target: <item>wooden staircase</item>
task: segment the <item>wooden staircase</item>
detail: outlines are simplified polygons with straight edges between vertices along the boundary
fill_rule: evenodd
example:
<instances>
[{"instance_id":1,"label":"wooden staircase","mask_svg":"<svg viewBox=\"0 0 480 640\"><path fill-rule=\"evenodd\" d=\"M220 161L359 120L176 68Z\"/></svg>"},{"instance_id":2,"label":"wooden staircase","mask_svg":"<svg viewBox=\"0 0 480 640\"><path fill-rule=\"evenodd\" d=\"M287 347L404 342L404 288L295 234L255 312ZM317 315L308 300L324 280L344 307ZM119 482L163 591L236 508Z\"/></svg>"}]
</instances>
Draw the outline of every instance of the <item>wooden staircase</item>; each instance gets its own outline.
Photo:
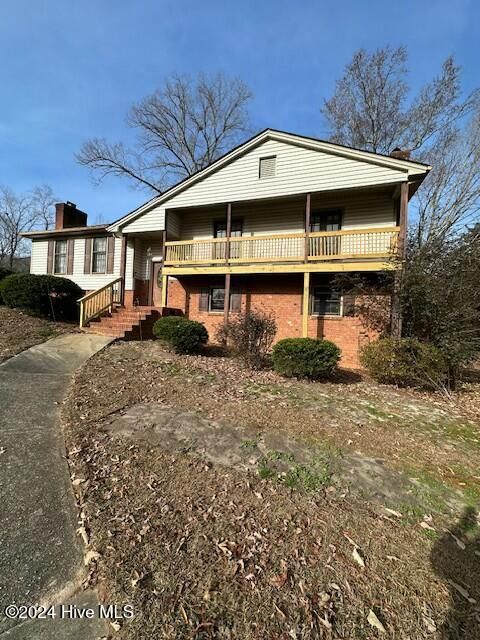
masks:
<instances>
[{"instance_id":1,"label":"wooden staircase","mask_svg":"<svg viewBox=\"0 0 480 640\"><path fill-rule=\"evenodd\" d=\"M136 340L146 338L151 338L153 335L152 331L154 322L162 315L158 308L149 306L139 306L128 308L119 305L113 307L112 312L89 321L89 326L84 329L86 331L114 337L119 339L132 340Z\"/></svg>"}]
</instances>

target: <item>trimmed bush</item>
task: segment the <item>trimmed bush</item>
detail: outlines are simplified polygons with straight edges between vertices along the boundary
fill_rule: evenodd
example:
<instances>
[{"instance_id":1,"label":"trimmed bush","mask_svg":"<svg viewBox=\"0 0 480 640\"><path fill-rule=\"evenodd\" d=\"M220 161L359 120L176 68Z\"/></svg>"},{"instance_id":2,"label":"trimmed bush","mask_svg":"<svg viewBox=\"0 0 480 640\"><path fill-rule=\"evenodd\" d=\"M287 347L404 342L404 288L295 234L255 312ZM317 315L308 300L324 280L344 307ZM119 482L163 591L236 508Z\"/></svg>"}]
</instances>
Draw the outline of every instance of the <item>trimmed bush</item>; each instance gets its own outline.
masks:
<instances>
[{"instance_id":1,"label":"trimmed bush","mask_svg":"<svg viewBox=\"0 0 480 640\"><path fill-rule=\"evenodd\" d=\"M55 320L72 321L78 319L78 308L77 301L83 294L83 290L70 279L46 275L22 274L10 274L1 283L2 296L5 304L11 307L22 308L34 314L49 317Z\"/></svg>"},{"instance_id":2,"label":"trimmed bush","mask_svg":"<svg viewBox=\"0 0 480 640\"><path fill-rule=\"evenodd\" d=\"M176 327L183 322L188 322L188 319L183 316L165 316L156 321L153 326L153 333L156 338L164 341L171 342L173 333Z\"/></svg>"},{"instance_id":3,"label":"trimmed bush","mask_svg":"<svg viewBox=\"0 0 480 640\"><path fill-rule=\"evenodd\" d=\"M316 379L328 377L333 374L336 369L341 353L339 347L330 341L310 338L290 338L281 340L275 344L272 353L273 366L276 372L288 377L292 377Z\"/></svg>"},{"instance_id":4,"label":"trimmed bush","mask_svg":"<svg viewBox=\"0 0 480 640\"><path fill-rule=\"evenodd\" d=\"M251 310L245 313L239 314L228 322L221 325L217 331L216 338L219 342L231 345L235 353L249 365L254 368L260 368L265 364L277 331L277 327L274 318L260 311Z\"/></svg>"},{"instance_id":5,"label":"trimmed bush","mask_svg":"<svg viewBox=\"0 0 480 640\"><path fill-rule=\"evenodd\" d=\"M185 321L178 323L172 332L170 343L178 354L188 354L197 353L208 340L208 334L207 330L203 324L195 321L185 319Z\"/></svg>"},{"instance_id":6,"label":"trimmed bush","mask_svg":"<svg viewBox=\"0 0 480 640\"><path fill-rule=\"evenodd\" d=\"M14 273L11 270L6 268L0 267L0 304L4 304L4 302L2 296L2 283L5 278Z\"/></svg>"},{"instance_id":7,"label":"trimmed bush","mask_svg":"<svg viewBox=\"0 0 480 640\"><path fill-rule=\"evenodd\" d=\"M394 338L386 337L367 345L362 349L360 358L362 364L368 371L373 378L381 383L430 389L438 389L445 385L447 378L447 365L440 351L433 345L421 342L412 338Z\"/></svg>"}]
</instances>

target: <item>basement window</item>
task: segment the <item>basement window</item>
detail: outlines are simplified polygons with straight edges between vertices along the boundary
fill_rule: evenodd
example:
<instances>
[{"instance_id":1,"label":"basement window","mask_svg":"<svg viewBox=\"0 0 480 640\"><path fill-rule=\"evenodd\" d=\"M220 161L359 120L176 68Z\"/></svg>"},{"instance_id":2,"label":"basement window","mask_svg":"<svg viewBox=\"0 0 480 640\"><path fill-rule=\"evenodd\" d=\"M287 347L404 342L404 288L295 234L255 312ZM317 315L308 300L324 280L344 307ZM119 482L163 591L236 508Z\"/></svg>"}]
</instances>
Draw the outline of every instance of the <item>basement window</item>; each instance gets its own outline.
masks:
<instances>
[{"instance_id":1,"label":"basement window","mask_svg":"<svg viewBox=\"0 0 480 640\"><path fill-rule=\"evenodd\" d=\"M341 301L341 295L339 290L328 287L314 287L312 291L311 304L312 314L322 316L342 316Z\"/></svg>"},{"instance_id":2,"label":"basement window","mask_svg":"<svg viewBox=\"0 0 480 640\"><path fill-rule=\"evenodd\" d=\"M276 173L276 156L271 156L267 157L259 158L259 178L261 179L274 177Z\"/></svg>"}]
</instances>

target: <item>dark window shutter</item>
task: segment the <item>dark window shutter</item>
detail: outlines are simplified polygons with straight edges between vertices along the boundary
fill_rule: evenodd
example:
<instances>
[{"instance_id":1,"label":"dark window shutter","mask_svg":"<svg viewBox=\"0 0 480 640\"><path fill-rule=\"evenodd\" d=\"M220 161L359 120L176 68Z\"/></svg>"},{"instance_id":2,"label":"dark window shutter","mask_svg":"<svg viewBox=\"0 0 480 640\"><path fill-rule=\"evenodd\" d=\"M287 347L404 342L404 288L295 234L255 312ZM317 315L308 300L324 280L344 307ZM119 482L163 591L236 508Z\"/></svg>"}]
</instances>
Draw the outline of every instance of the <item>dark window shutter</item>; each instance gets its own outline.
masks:
<instances>
[{"instance_id":1,"label":"dark window shutter","mask_svg":"<svg viewBox=\"0 0 480 640\"><path fill-rule=\"evenodd\" d=\"M355 316L355 296L352 294L343 294L343 316Z\"/></svg>"},{"instance_id":2,"label":"dark window shutter","mask_svg":"<svg viewBox=\"0 0 480 640\"><path fill-rule=\"evenodd\" d=\"M237 312L237 313L241 311L241 292L239 291L232 291L230 295L230 311L233 312Z\"/></svg>"},{"instance_id":3,"label":"dark window shutter","mask_svg":"<svg viewBox=\"0 0 480 640\"><path fill-rule=\"evenodd\" d=\"M85 241L84 265L84 273L86 274L90 274L91 272L92 250L92 238L86 238Z\"/></svg>"},{"instance_id":4,"label":"dark window shutter","mask_svg":"<svg viewBox=\"0 0 480 640\"><path fill-rule=\"evenodd\" d=\"M209 289L207 288L202 288L200 293L199 300L199 311L208 311L209 309Z\"/></svg>"},{"instance_id":5,"label":"dark window shutter","mask_svg":"<svg viewBox=\"0 0 480 640\"><path fill-rule=\"evenodd\" d=\"M106 274L112 274L114 270L114 259L115 239L112 235L107 238L107 261Z\"/></svg>"},{"instance_id":6,"label":"dark window shutter","mask_svg":"<svg viewBox=\"0 0 480 640\"><path fill-rule=\"evenodd\" d=\"M69 275L73 274L74 254L74 243L75 243L74 239L68 239L67 244L67 268L66 273Z\"/></svg>"},{"instance_id":7,"label":"dark window shutter","mask_svg":"<svg viewBox=\"0 0 480 640\"><path fill-rule=\"evenodd\" d=\"M49 240L48 242L47 263L47 274L51 274L53 273L54 265L54 253L55 241L53 240Z\"/></svg>"}]
</instances>

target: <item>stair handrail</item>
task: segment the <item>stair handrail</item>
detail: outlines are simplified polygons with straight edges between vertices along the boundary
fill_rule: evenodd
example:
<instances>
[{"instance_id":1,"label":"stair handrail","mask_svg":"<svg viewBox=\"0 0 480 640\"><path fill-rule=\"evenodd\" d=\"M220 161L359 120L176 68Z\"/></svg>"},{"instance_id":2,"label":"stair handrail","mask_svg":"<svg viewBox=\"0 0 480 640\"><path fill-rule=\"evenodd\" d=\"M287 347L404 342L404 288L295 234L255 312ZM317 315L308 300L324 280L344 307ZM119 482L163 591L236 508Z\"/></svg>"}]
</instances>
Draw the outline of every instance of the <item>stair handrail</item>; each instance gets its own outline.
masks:
<instances>
[{"instance_id":1,"label":"stair handrail","mask_svg":"<svg viewBox=\"0 0 480 640\"><path fill-rule=\"evenodd\" d=\"M79 324L81 328L85 327L90 321L108 311L110 314L113 310L113 304L122 304L123 298L123 277L118 277L98 289L87 294L78 300L80 307L80 319Z\"/></svg>"}]
</instances>

